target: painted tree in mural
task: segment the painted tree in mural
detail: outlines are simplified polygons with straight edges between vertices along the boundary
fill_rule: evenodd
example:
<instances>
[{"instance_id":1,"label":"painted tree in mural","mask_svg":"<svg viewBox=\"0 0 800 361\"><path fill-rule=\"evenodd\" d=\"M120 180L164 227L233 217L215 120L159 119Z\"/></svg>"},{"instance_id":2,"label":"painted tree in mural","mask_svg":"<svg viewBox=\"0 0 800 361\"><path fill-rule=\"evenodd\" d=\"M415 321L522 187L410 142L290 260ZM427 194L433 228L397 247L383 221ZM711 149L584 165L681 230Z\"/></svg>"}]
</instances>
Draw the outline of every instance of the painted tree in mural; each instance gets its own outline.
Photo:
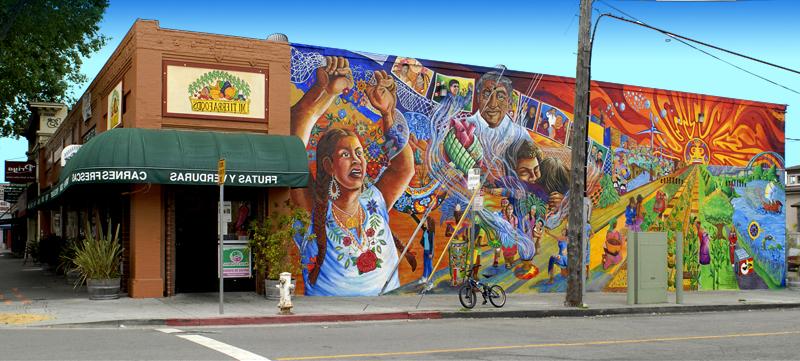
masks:
<instances>
[{"instance_id":1,"label":"painted tree in mural","mask_svg":"<svg viewBox=\"0 0 800 361\"><path fill-rule=\"evenodd\" d=\"M775 165L772 165L764 174L762 179L772 182L778 182L778 175L777 170Z\"/></svg>"},{"instance_id":2,"label":"painted tree in mural","mask_svg":"<svg viewBox=\"0 0 800 361\"><path fill-rule=\"evenodd\" d=\"M108 5L108 0L0 0L0 95L0 136L22 136L29 116L27 103L37 101L74 103L70 88L86 81L86 77L79 72L82 60L98 50L106 43L107 38L99 33L99 23Z\"/></svg>"},{"instance_id":3,"label":"painted tree in mural","mask_svg":"<svg viewBox=\"0 0 800 361\"><path fill-rule=\"evenodd\" d=\"M704 216L707 221L715 226L717 231L714 239L724 239L725 235L723 228L724 226L732 221L733 213L733 208L727 197L720 191L716 191L708 197L702 210Z\"/></svg>"},{"instance_id":4,"label":"painted tree in mural","mask_svg":"<svg viewBox=\"0 0 800 361\"><path fill-rule=\"evenodd\" d=\"M602 190L601 196L598 204L599 208L605 208L611 205L616 204L619 200L619 195L615 189L614 189L612 180L609 175L604 175L601 180L600 183Z\"/></svg>"},{"instance_id":5,"label":"painted tree in mural","mask_svg":"<svg viewBox=\"0 0 800 361\"><path fill-rule=\"evenodd\" d=\"M762 179L764 171L761 165L755 165L752 170L751 176L753 180L758 180Z\"/></svg>"}]
</instances>

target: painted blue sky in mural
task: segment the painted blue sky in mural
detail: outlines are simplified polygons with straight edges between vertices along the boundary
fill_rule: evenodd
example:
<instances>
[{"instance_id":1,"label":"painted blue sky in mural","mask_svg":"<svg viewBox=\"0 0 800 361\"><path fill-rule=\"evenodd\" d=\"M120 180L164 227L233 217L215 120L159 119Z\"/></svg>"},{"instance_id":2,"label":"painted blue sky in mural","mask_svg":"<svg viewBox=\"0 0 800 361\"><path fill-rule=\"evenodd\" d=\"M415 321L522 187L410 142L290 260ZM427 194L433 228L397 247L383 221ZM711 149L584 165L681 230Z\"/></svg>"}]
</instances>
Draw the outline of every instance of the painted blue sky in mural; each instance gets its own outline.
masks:
<instances>
[{"instance_id":1,"label":"painted blue sky in mural","mask_svg":"<svg viewBox=\"0 0 800 361\"><path fill-rule=\"evenodd\" d=\"M149 1L125 2L112 0L100 30L111 38L107 46L84 64L83 72L92 80L137 18L158 19L161 27L257 38L263 38L274 32L286 33L292 42L485 66L505 65L510 69L573 77L575 73L578 0L541 1L478 2L460 1L457 6L419 1L387 2L351 2L346 6L333 6L328 2L237 2L233 12L214 11L218 3L198 1ZM800 138L800 95L764 81L653 31L607 18L599 25L594 47L592 77L598 80L777 103L788 104L786 137ZM612 6L651 25L795 69L800 69L800 31L795 18L800 11L800 2L791 0L729 2L675 2L596 0L594 16L607 12L619 14ZM800 76L710 50L713 55L800 92ZM0 156L3 160L24 157L26 142L3 137ZM800 164L800 141L786 141L786 166ZM75 90L80 95L88 83Z\"/></svg>"}]
</instances>

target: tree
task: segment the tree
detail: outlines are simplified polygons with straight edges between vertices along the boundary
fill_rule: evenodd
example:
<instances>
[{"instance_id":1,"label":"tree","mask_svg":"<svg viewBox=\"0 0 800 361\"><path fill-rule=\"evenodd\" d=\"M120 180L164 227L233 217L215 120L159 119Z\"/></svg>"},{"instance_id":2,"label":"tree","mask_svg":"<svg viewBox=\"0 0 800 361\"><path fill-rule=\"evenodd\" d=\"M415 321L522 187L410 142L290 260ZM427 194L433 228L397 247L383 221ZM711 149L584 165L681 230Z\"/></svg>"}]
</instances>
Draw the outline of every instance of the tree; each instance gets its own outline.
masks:
<instances>
[{"instance_id":1,"label":"tree","mask_svg":"<svg viewBox=\"0 0 800 361\"><path fill-rule=\"evenodd\" d=\"M102 47L108 39L99 33L99 23L108 5L108 0L0 0L0 90L0 136L19 136L23 134L29 115L26 103L34 101L74 103L74 96L69 89L86 81L86 77L80 73L81 57L87 57Z\"/></svg>"},{"instance_id":2,"label":"tree","mask_svg":"<svg viewBox=\"0 0 800 361\"><path fill-rule=\"evenodd\" d=\"M764 180L777 183L779 178L778 179L778 174L776 166L774 164L770 166L770 168L764 173L763 178Z\"/></svg>"},{"instance_id":3,"label":"tree","mask_svg":"<svg viewBox=\"0 0 800 361\"><path fill-rule=\"evenodd\" d=\"M762 179L763 175L763 169L761 165L759 164L754 164L752 169L752 173L751 174L754 180L758 180Z\"/></svg>"},{"instance_id":4,"label":"tree","mask_svg":"<svg viewBox=\"0 0 800 361\"><path fill-rule=\"evenodd\" d=\"M613 186L613 181L609 175L604 175L601 179L600 183L601 187L601 194L600 199L598 204L599 208L605 208L611 205L616 204L619 200L619 195Z\"/></svg>"},{"instance_id":5,"label":"tree","mask_svg":"<svg viewBox=\"0 0 800 361\"><path fill-rule=\"evenodd\" d=\"M729 200L720 190L712 194L707 198L702 210L704 216L707 221L715 225L717 232L715 239L724 238L725 236L723 230L724 225L732 223L733 212L733 208Z\"/></svg>"}]
</instances>

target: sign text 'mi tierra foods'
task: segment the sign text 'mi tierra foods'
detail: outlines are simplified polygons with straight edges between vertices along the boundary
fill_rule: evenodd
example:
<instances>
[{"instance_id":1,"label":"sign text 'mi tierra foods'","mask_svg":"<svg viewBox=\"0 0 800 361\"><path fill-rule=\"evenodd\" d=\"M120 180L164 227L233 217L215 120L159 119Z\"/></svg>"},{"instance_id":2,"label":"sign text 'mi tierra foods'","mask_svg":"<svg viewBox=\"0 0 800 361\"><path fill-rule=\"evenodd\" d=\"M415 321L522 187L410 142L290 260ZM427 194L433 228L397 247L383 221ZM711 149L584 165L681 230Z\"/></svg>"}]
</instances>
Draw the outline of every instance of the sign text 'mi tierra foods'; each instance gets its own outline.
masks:
<instances>
[{"instance_id":1,"label":"sign text 'mi tierra foods'","mask_svg":"<svg viewBox=\"0 0 800 361\"><path fill-rule=\"evenodd\" d=\"M192 110L196 112L230 113L235 114L249 114L249 100L245 101L238 101L230 102L215 100L194 99L190 99Z\"/></svg>"}]
</instances>

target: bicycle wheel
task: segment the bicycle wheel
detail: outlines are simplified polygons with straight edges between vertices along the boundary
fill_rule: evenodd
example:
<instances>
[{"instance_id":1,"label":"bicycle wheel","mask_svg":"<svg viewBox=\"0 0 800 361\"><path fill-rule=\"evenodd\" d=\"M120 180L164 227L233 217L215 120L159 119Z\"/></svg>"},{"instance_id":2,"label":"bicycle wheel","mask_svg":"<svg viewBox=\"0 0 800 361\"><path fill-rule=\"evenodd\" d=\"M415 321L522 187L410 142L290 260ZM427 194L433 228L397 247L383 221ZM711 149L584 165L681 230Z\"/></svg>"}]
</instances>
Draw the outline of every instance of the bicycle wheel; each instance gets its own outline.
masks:
<instances>
[{"instance_id":1,"label":"bicycle wheel","mask_svg":"<svg viewBox=\"0 0 800 361\"><path fill-rule=\"evenodd\" d=\"M489 290L489 300L493 306L499 308L503 307L506 301L506 294L504 290L501 286L497 285L493 285Z\"/></svg>"},{"instance_id":2,"label":"bicycle wheel","mask_svg":"<svg viewBox=\"0 0 800 361\"><path fill-rule=\"evenodd\" d=\"M459 290L459 300L463 307L471 309L475 306L476 302L476 295L469 283L464 283Z\"/></svg>"}]
</instances>

